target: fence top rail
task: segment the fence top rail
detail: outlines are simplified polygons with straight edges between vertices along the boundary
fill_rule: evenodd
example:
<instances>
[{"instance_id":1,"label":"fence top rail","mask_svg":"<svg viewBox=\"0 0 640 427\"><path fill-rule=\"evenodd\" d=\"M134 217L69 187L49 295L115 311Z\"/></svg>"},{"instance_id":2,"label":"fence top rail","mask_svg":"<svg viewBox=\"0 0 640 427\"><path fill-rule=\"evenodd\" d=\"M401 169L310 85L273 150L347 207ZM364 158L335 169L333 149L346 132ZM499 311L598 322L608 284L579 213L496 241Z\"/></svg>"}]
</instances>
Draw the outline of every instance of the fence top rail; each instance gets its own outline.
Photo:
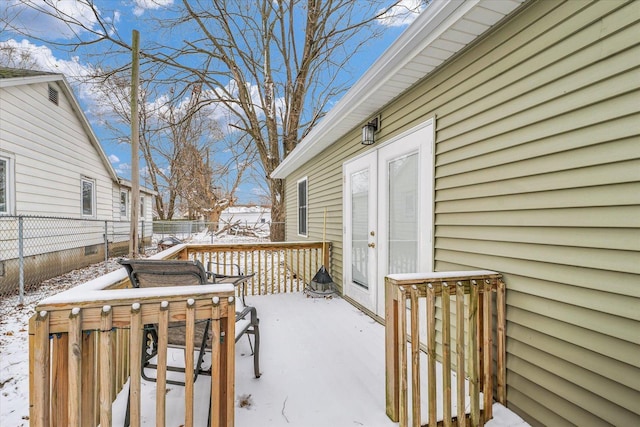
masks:
<instances>
[{"instance_id":1,"label":"fence top rail","mask_svg":"<svg viewBox=\"0 0 640 427\"><path fill-rule=\"evenodd\" d=\"M385 277L392 285L400 286L426 284L434 282L443 282L447 281L455 283L457 281L481 280L490 279L498 279L502 277L501 273L487 270L475 270L471 271L450 271L444 272L414 273L392 274Z\"/></svg>"}]
</instances>

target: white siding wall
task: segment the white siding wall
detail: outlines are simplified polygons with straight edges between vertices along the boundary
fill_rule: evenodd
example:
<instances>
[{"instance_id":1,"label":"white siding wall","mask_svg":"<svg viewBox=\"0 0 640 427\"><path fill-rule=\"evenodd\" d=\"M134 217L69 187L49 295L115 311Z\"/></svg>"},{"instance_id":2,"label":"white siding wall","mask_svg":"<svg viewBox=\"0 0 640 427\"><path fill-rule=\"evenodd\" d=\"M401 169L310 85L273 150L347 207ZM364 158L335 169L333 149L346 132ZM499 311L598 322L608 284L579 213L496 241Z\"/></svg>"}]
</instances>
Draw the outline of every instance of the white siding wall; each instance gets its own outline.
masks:
<instances>
[{"instance_id":1,"label":"white siding wall","mask_svg":"<svg viewBox=\"0 0 640 427\"><path fill-rule=\"evenodd\" d=\"M112 197L113 181L101 158L91 143L80 121L63 92L55 83L49 83L59 91L59 106L48 100L48 83L39 83L4 88L0 90L0 151L15 154L15 185L16 215L51 215L78 218L82 217L81 177L85 176L96 181L96 219L112 219L113 214Z\"/></svg>"}]
</instances>

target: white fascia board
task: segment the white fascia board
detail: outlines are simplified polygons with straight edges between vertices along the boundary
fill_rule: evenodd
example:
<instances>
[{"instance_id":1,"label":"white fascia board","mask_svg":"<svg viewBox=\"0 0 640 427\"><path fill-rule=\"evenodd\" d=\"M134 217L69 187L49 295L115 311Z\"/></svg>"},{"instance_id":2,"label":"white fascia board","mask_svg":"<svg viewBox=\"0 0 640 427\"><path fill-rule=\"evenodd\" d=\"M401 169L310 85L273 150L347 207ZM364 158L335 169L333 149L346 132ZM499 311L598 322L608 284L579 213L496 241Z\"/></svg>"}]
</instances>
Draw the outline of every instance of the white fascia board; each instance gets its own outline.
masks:
<instances>
[{"instance_id":1,"label":"white fascia board","mask_svg":"<svg viewBox=\"0 0 640 427\"><path fill-rule=\"evenodd\" d=\"M44 75L32 76L28 76L14 77L4 78L0 79L0 88L17 86L22 85L34 84L41 83L59 81L64 80L64 76L61 74L42 74Z\"/></svg>"}]
</instances>

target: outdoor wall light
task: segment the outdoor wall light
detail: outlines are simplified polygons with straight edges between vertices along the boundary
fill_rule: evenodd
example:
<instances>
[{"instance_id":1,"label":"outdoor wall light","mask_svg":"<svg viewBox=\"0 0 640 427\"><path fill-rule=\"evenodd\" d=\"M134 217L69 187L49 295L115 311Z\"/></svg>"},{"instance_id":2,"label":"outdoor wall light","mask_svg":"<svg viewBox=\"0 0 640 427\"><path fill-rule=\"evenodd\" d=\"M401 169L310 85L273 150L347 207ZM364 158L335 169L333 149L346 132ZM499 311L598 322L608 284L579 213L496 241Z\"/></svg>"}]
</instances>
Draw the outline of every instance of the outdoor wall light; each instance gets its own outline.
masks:
<instances>
[{"instance_id":1,"label":"outdoor wall light","mask_svg":"<svg viewBox=\"0 0 640 427\"><path fill-rule=\"evenodd\" d=\"M371 145L375 143L374 134L378 129L379 125L379 121L378 116L365 124L362 128L362 138L361 145Z\"/></svg>"}]
</instances>

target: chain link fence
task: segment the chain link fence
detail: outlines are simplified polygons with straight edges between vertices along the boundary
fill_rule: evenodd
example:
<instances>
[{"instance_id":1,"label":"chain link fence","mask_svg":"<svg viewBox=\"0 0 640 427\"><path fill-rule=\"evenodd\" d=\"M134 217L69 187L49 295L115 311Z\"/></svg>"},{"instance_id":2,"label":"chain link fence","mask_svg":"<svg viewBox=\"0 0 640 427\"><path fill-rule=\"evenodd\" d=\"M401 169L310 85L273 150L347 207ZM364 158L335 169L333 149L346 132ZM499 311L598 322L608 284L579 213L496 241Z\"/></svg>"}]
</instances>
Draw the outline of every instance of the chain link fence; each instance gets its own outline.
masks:
<instances>
[{"instance_id":1,"label":"chain link fence","mask_svg":"<svg viewBox=\"0 0 640 427\"><path fill-rule=\"evenodd\" d=\"M71 281L79 284L119 268L115 258L128 254L130 222L31 216L0 216L0 298L5 308L20 304L29 304L68 287ZM236 220L218 223L199 221L169 221L141 222L138 227L141 252L151 256L158 249L164 249L163 241L170 236L174 242L222 243L269 242L271 222L267 221Z\"/></svg>"},{"instance_id":2,"label":"chain link fence","mask_svg":"<svg viewBox=\"0 0 640 427\"><path fill-rule=\"evenodd\" d=\"M31 216L1 216L0 221L0 298L4 299L17 296L18 304L27 303L26 298L36 290L39 284L48 279L94 264L102 262L106 264L109 258L126 254L129 249L129 236L130 222ZM139 238L141 245L151 244L152 224L142 221L139 226Z\"/></svg>"}]
</instances>

